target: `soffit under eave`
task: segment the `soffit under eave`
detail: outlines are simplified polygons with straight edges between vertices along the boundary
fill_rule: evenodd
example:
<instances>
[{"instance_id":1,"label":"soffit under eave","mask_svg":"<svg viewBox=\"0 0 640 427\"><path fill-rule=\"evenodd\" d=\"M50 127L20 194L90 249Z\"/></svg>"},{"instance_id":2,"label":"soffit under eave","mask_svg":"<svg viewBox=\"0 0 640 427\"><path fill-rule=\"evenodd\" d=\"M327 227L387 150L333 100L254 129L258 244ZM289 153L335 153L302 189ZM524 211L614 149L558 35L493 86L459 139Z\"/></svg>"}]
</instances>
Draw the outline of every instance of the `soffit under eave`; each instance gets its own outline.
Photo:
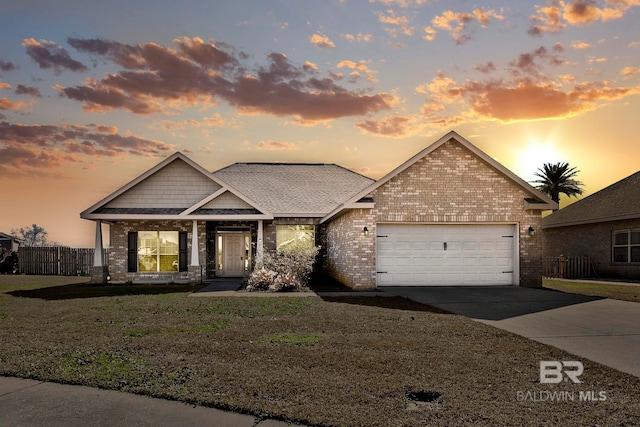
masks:
<instances>
[{"instance_id":1,"label":"soffit under eave","mask_svg":"<svg viewBox=\"0 0 640 427\"><path fill-rule=\"evenodd\" d=\"M558 228L576 226L581 225L585 225L623 221L638 219L640 220L640 215L636 214L631 214L629 215L619 216L598 218L582 220L573 221L569 221L561 223L544 224L544 218L543 221L542 228L545 229Z\"/></svg>"},{"instance_id":2,"label":"soffit under eave","mask_svg":"<svg viewBox=\"0 0 640 427\"><path fill-rule=\"evenodd\" d=\"M110 222L127 221L159 221L174 220L178 221L193 220L218 221L232 221L236 220L240 221L251 220L269 220L274 219L274 215L261 213L263 214L231 214L227 215L221 214L212 215L200 214L194 214L186 216L174 215L147 215L125 214L88 214L81 216L82 219L93 220L98 220Z\"/></svg>"}]
</instances>

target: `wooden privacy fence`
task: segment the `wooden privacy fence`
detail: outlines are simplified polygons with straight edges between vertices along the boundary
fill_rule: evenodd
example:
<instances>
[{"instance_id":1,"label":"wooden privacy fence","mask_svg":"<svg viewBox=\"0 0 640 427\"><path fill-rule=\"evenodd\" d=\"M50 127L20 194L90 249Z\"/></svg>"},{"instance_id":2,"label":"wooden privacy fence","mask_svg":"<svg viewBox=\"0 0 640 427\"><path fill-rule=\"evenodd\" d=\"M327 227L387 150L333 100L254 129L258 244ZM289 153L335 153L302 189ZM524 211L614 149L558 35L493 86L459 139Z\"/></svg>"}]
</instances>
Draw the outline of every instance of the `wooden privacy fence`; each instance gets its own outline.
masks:
<instances>
[{"instance_id":1,"label":"wooden privacy fence","mask_svg":"<svg viewBox=\"0 0 640 427\"><path fill-rule=\"evenodd\" d=\"M543 277L554 278L576 279L589 278L591 275L591 261L589 256L561 256L559 257L543 257Z\"/></svg>"},{"instance_id":2,"label":"wooden privacy fence","mask_svg":"<svg viewBox=\"0 0 640 427\"><path fill-rule=\"evenodd\" d=\"M82 275L80 276L90 275L94 260L94 248L47 247L20 247L18 251L19 265L19 273L23 274L42 275ZM105 248L104 259L107 260L107 251Z\"/></svg>"}]
</instances>

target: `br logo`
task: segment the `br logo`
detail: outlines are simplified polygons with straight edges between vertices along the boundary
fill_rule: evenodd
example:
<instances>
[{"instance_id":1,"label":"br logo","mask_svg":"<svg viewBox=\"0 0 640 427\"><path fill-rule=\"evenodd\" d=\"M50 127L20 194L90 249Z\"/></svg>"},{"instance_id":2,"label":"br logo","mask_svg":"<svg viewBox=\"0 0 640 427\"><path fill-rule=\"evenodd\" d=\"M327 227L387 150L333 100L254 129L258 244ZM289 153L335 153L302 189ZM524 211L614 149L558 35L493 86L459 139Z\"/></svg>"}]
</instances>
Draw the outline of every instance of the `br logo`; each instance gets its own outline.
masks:
<instances>
[{"instance_id":1,"label":"br logo","mask_svg":"<svg viewBox=\"0 0 640 427\"><path fill-rule=\"evenodd\" d=\"M574 383L581 383L578 377L583 373L584 368L582 362L576 361L540 361L540 383L547 383L557 384L568 378Z\"/></svg>"}]
</instances>

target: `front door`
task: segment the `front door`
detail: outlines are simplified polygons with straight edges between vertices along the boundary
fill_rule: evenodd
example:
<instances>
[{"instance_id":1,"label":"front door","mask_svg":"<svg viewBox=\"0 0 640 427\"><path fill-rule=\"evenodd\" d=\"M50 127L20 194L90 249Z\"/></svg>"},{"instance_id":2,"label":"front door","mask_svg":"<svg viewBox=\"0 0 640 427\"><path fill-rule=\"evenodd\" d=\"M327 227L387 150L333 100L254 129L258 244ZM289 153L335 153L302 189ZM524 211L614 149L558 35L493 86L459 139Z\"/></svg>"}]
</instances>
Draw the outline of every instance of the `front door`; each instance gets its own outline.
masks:
<instances>
[{"instance_id":1,"label":"front door","mask_svg":"<svg viewBox=\"0 0 640 427\"><path fill-rule=\"evenodd\" d=\"M246 233L219 233L217 238L218 246L218 264L217 275L223 277L243 277L248 270L250 251L250 235Z\"/></svg>"}]
</instances>

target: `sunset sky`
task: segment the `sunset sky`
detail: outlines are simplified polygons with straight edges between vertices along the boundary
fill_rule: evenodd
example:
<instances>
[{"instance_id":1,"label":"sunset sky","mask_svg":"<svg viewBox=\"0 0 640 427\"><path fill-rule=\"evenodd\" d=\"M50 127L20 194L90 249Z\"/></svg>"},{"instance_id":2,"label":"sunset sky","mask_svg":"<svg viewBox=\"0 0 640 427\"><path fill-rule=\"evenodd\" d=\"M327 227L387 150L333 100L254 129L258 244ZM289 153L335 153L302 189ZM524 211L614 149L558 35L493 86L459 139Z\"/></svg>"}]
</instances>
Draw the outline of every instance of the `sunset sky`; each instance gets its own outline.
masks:
<instances>
[{"instance_id":1,"label":"sunset sky","mask_svg":"<svg viewBox=\"0 0 640 427\"><path fill-rule=\"evenodd\" d=\"M71 246L93 246L94 223L79 218L79 213L178 150L211 171L239 161L336 163L373 178L379 178L452 129L527 181L544 162L566 161L578 168L588 195L640 169L640 0L517 1L359 0L295 1L241 0L225 1L23 0L0 2L0 232L36 223L49 231L49 239Z\"/></svg>"}]
</instances>

